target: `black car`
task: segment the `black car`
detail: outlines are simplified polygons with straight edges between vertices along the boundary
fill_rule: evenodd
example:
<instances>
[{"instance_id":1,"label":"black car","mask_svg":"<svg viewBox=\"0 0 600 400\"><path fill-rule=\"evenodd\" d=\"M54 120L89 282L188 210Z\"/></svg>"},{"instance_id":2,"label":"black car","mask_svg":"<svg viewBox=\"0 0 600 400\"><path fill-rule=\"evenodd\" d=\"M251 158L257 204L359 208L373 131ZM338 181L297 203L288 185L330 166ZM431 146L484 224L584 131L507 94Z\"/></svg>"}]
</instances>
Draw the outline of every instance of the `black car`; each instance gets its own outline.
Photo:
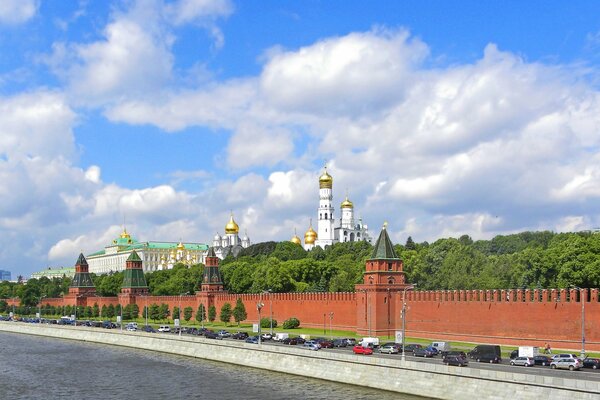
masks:
<instances>
[{"instance_id":1,"label":"black car","mask_svg":"<svg viewBox=\"0 0 600 400\"><path fill-rule=\"evenodd\" d=\"M600 358L594 358L586 357L583 361L583 367L585 368L589 368L596 369L600 368Z\"/></svg>"},{"instance_id":2,"label":"black car","mask_svg":"<svg viewBox=\"0 0 600 400\"><path fill-rule=\"evenodd\" d=\"M500 363L501 362L501 358L496 355L497 354L491 353L481 353L483 354L478 354L475 358L477 362Z\"/></svg>"},{"instance_id":3,"label":"black car","mask_svg":"<svg viewBox=\"0 0 600 400\"><path fill-rule=\"evenodd\" d=\"M422 347L414 348L413 353L414 357L433 357L436 355L433 350L429 348L425 348L421 346Z\"/></svg>"},{"instance_id":4,"label":"black car","mask_svg":"<svg viewBox=\"0 0 600 400\"><path fill-rule=\"evenodd\" d=\"M233 339L240 340L244 340L249 336L248 333L244 332L236 332L238 333L234 333L231 337Z\"/></svg>"},{"instance_id":5,"label":"black car","mask_svg":"<svg viewBox=\"0 0 600 400\"><path fill-rule=\"evenodd\" d=\"M346 339L334 339L332 343L333 345L333 347L347 347L348 344L347 343Z\"/></svg>"},{"instance_id":6,"label":"black car","mask_svg":"<svg viewBox=\"0 0 600 400\"><path fill-rule=\"evenodd\" d=\"M419 349L423 348L423 346L419 344L406 344L404 347L406 353L414 353L415 349ZM402 346L400 346L400 352L402 352Z\"/></svg>"},{"instance_id":7,"label":"black car","mask_svg":"<svg viewBox=\"0 0 600 400\"><path fill-rule=\"evenodd\" d=\"M297 345L298 343L298 342L297 338L293 337L290 337L283 339L281 342L286 345Z\"/></svg>"},{"instance_id":8,"label":"black car","mask_svg":"<svg viewBox=\"0 0 600 400\"><path fill-rule=\"evenodd\" d=\"M221 339L223 338L216 333L212 331L211 331L204 333L205 338L210 339Z\"/></svg>"},{"instance_id":9,"label":"black car","mask_svg":"<svg viewBox=\"0 0 600 400\"><path fill-rule=\"evenodd\" d=\"M147 325L142 328L142 331L150 333L155 333L156 331L152 326L148 325Z\"/></svg>"},{"instance_id":10,"label":"black car","mask_svg":"<svg viewBox=\"0 0 600 400\"><path fill-rule=\"evenodd\" d=\"M469 365L468 364L468 360L466 356L467 355L446 355L443 359L443 363L449 365L460 366L460 367Z\"/></svg>"},{"instance_id":11,"label":"black car","mask_svg":"<svg viewBox=\"0 0 600 400\"><path fill-rule=\"evenodd\" d=\"M513 350L510 354L510 358L511 360L517 358L519 355L518 349Z\"/></svg>"},{"instance_id":12,"label":"black car","mask_svg":"<svg viewBox=\"0 0 600 400\"><path fill-rule=\"evenodd\" d=\"M535 365L549 366L550 364L553 360L551 357L543 355L538 355L533 357Z\"/></svg>"},{"instance_id":13,"label":"black car","mask_svg":"<svg viewBox=\"0 0 600 400\"><path fill-rule=\"evenodd\" d=\"M449 356L458 356L462 357L467 358L467 356L465 352L461 351L450 351L443 355L444 357Z\"/></svg>"},{"instance_id":14,"label":"black car","mask_svg":"<svg viewBox=\"0 0 600 400\"><path fill-rule=\"evenodd\" d=\"M305 339L301 337L297 337L296 340L297 344L301 345L305 343L306 340Z\"/></svg>"}]
</instances>

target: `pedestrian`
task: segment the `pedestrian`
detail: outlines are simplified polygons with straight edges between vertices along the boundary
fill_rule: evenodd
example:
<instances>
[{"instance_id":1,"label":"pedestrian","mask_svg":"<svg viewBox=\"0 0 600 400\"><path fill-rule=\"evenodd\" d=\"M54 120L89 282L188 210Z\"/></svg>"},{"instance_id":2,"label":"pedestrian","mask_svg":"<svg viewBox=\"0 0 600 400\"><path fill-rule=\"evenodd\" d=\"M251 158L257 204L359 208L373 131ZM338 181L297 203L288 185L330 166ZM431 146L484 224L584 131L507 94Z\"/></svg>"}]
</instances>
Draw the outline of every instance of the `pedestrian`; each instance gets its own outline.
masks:
<instances>
[{"instance_id":1,"label":"pedestrian","mask_svg":"<svg viewBox=\"0 0 600 400\"><path fill-rule=\"evenodd\" d=\"M545 347L545 354L551 354L551 348L548 342L547 344L546 342Z\"/></svg>"}]
</instances>

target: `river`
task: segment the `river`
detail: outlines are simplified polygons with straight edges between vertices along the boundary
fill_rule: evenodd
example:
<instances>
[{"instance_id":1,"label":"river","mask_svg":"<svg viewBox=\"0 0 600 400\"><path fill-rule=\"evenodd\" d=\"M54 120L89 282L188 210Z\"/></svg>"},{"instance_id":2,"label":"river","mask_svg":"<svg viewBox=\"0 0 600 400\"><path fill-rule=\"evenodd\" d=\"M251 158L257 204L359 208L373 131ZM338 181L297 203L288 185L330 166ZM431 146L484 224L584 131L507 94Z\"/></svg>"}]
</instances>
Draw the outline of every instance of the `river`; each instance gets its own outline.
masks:
<instances>
[{"instance_id":1,"label":"river","mask_svg":"<svg viewBox=\"0 0 600 400\"><path fill-rule=\"evenodd\" d=\"M337 383L197 359L148 351L97 344L6 333L0 333L0 399L55 399L59 398L86 399L208 399L307 400L311 399L346 400L363 399L392 400L416 400L416 397L356 386Z\"/></svg>"}]
</instances>

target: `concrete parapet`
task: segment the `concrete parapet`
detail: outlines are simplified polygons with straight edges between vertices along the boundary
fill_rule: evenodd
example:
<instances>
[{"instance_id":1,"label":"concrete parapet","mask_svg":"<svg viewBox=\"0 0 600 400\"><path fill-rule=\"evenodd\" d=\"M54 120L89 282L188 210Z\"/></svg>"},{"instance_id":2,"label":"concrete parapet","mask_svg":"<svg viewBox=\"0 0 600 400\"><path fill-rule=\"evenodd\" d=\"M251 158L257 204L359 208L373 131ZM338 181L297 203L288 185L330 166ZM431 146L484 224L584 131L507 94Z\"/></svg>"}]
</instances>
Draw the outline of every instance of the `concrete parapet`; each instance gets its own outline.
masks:
<instances>
[{"instance_id":1,"label":"concrete parapet","mask_svg":"<svg viewBox=\"0 0 600 400\"><path fill-rule=\"evenodd\" d=\"M452 367L439 364L406 361L390 358L379 358L327 352L312 352L301 348L265 346L226 341L222 342L193 337L179 338L171 335L149 334L142 332L124 332L98 329L11 323L0 323L0 331L10 332L108 344L200 358L291 374L316 377L326 380L439 399L475 398L480 399L503 399L517 396L521 400L545 398L596 399L600 396L600 382L591 380L581 381L575 377L543 376L502 370Z\"/></svg>"}]
</instances>

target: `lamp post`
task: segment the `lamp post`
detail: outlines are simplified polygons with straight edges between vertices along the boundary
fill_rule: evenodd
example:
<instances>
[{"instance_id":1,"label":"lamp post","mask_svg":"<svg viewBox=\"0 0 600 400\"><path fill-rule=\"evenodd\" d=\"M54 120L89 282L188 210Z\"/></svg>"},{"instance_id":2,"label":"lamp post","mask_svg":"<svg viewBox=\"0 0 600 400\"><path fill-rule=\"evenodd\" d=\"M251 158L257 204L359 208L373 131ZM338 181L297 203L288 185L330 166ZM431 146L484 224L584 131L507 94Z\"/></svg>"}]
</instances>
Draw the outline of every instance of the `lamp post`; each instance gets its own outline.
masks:
<instances>
[{"instance_id":1,"label":"lamp post","mask_svg":"<svg viewBox=\"0 0 600 400\"><path fill-rule=\"evenodd\" d=\"M330 312L329 314L330 320L330 337L333 337L332 332L332 322L334 314L334 312Z\"/></svg>"},{"instance_id":2,"label":"lamp post","mask_svg":"<svg viewBox=\"0 0 600 400\"><path fill-rule=\"evenodd\" d=\"M411 290L413 289L418 285L415 284L407 286L403 289L403 296L402 317L402 361L405 361L405 335L406 313L406 294L407 290Z\"/></svg>"},{"instance_id":3,"label":"lamp post","mask_svg":"<svg viewBox=\"0 0 600 400\"><path fill-rule=\"evenodd\" d=\"M179 322L179 336L181 339L182 333L181 312L181 308L182 296L185 295L189 294L189 292L184 292L186 293L181 293L179 296L178 318Z\"/></svg>"},{"instance_id":4,"label":"lamp post","mask_svg":"<svg viewBox=\"0 0 600 400\"><path fill-rule=\"evenodd\" d=\"M574 285L571 285L571 287L576 289L580 291L581 313L581 344L582 348L581 353L581 358L584 359L585 357L585 306L584 289L581 288Z\"/></svg>"},{"instance_id":5,"label":"lamp post","mask_svg":"<svg viewBox=\"0 0 600 400\"><path fill-rule=\"evenodd\" d=\"M273 319L272 300L272 290L270 289L263 291L263 293L268 293L269 297L270 305L270 333L272 337L273 335Z\"/></svg>"},{"instance_id":6,"label":"lamp post","mask_svg":"<svg viewBox=\"0 0 600 400\"><path fill-rule=\"evenodd\" d=\"M326 313L323 313L323 334L326 335Z\"/></svg>"},{"instance_id":7,"label":"lamp post","mask_svg":"<svg viewBox=\"0 0 600 400\"><path fill-rule=\"evenodd\" d=\"M257 303L258 319L258 344L260 345L262 344L262 340L261 333L262 335L261 324L261 310L264 306L264 304L262 302L262 293L261 293L259 298L259 302Z\"/></svg>"},{"instance_id":8,"label":"lamp post","mask_svg":"<svg viewBox=\"0 0 600 400\"><path fill-rule=\"evenodd\" d=\"M41 315L42 317L41 307L42 299L46 298L48 296L44 295L39 298L39 323L41 323Z\"/></svg>"}]
</instances>

